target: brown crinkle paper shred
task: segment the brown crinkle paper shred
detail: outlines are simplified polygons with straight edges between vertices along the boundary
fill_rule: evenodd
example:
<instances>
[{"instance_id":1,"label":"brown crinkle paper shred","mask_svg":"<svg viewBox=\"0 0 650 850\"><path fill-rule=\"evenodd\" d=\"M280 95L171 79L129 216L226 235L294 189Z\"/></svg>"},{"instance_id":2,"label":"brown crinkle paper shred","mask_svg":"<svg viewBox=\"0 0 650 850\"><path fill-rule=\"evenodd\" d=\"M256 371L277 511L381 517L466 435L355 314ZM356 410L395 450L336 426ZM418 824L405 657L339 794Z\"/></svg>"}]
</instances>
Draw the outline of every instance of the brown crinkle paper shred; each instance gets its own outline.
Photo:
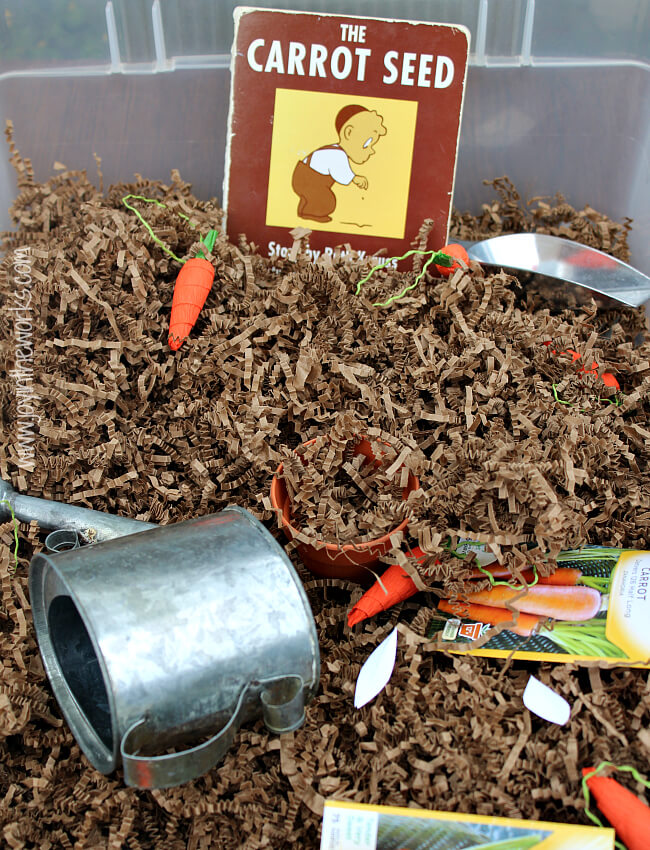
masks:
<instances>
[{"instance_id":1,"label":"brown crinkle paper shred","mask_svg":"<svg viewBox=\"0 0 650 850\"><path fill-rule=\"evenodd\" d=\"M64 170L42 185L12 145L11 156L19 177L19 195L12 209L18 231L3 236L4 258L0 265L0 393L3 424L0 474L22 492L161 523L175 522L240 503L259 517L282 539L267 500L271 475L290 449L314 437L361 423L366 437L392 442L399 465L417 470L422 488L410 507L410 534L431 556L421 568L421 580L462 589L462 565L444 550L445 541L467 535L484 540L515 569L531 558L548 571L541 554L588 543L649 549L650 490L648 486L650 347L632 345L644 322L641 312L622 308L615 313L527 311L525 292L511 276L483 272L476 264L446 280L432 276L388 309L371 307L374 293L400 290L418 271L378 272L359 298L353 288L368 267L343 255L311 265L303 255L308 236L300 232L287 260L264 259L243 237L234 245L221 235L213 249L216 282L190 338L175 355L165 342L177 264L156 245L120 200L127 192L158 198L168 207L141 207L157 236L181 257L196 252L199 234L221 224L217 203L197 200L175 172L169 185L142 179L99 192L83 173ZM314 580L291 553L314 609L322 655L322 683L301 730L279 738L268 734L261 722L244 727L223 763L199 780L168 791L138 792L94 771L82 756L52 696L36 648L27 594L28 563L45 538L37 527L20 524L18 567L14 568L12 522L0 526L0 843L9 848L140 849L317 847L324 798L585 823L579 769L607 760L644 769L650 755L650 689L647 672L453 658L435 650L424 636L436 602L426 592L350 632L344 615L362 591L341 581ZM590 209L577 212L561 199L524 206L506 181L499 180L497 198L479 218L455 215L460 236L527 227L566 234L626 257L626 229ZM12 253L25 245L30 249L38 422L33 470L18 467L13 380ZM396 670L382 695L358 712L353 708L353 686L363 660L399 619L400 634ZM540 721L523 709L520 696L531 671L569 700L573 707L571 722L563 728ZM618 376L624 394L612 399L595 376L579 377L566 357L551 354L549 340L558 352L570 347ZM386 560L405 559L397 547Z\"/></svg>"},{"instance_id":2,"label":"brown crinkle paper shred","mask_svg":"<svg viewBox=\"0 0 650 850\"><path fill-rule=\"evenodd\" d=\"M418 496L416 489L404 498L410 471L424 462L424 455L418 457L412 448L403 447L401 453L392 436L387 435L393 444L385 440L365 441L369 455L355 452L367 425L359 419L348 414L339 414L329 432L292 450L287 447L282 448L282 470L278 477L284 480L291 503L290 525L300 531L300 540L318 546L319 542L342 545L349 545L374 539L390 533L411 515L411 507Z\"/></svg>"}]
</instances>

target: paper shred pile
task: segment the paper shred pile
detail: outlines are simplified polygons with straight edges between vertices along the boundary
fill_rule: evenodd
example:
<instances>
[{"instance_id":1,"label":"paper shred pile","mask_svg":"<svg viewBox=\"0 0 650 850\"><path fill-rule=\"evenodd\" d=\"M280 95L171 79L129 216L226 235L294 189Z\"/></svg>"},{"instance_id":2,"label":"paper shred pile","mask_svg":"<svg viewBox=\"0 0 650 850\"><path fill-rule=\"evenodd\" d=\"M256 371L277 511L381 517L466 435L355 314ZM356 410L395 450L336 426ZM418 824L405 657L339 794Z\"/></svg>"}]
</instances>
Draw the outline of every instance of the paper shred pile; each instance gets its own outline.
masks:
<instances>
[{"instance_id":1,"label":"paper shred pile","mask_svg":"<svg viewBox=\"0 0 650 850\"><path fill-rule=\"evenodd\" d=\"M410 474L418 471L427 462L422 453L407 446L402 446L388 433L384 439L370 441L363 437L368 424L346 413L337 416L330 431L295 449L282 448L282 472L277 476L284 481L291 503L291 525L300 531L300 540L314 545L320 541L339 545L364 542L387 534L411 515L411 507L420 495L416 489L404 497ZM365 446L368 456L361 452L360 446Z\"/></svg>"},{"instance_id":2,"label":"paper shred pile","mask_svg":"<svg viewBox=\"0 0 650 850\"><path fill-rule=\"evenodd\" d=\"M373 292L400 290L419 270L381 271L358 299L351 293L368 267L347 253L311 266L304 255L309 236L300 233L286 260L263 258L243 237L233 245L222 234L213 249L216 282L190 338L175 355L167 346L168 321L177 264L155 245L120 200L127 192L157 198L168 206L141 210L158 235L179 257L194 253L200 235L221 224L218 204L197 200L177 173L168 185L141 179L99 191L83 173L63 170L45 184L35 183L29 163L10 147L20 192L12 209L18 231L3 236L0 266L0 475L21 492L166 524L217 511L234 502L250 509L283 539L267 500L272 473L296 446L341 427L342 413L363 424L365 435L408 450L399 464L417 456L421 494L412 506L411 536L432 556L421 568L425 582L458 583L458 564L444 548L450 537L477 536L513 565L583 543L649 548L650 347L633 345L644 324L642 312L623 308L612 314L527 309L525 292L512 277L472 269L427 281L388 309L372 308ZM300 730L281 739L267 734L261 722L245 727L220 768L180 789L138 793L94 771L81 755L53 699L37 652L27 596L27 564L45 537L36 527L21 525L18 568L14 571L12 522L3 522L0 532L0 833L7 847L170 849L317 847L323 799L331 795L357 801L584 823L579 768L606 760L644 767L650 756L650 685L645 670L602 671L534 665L537 676L573 702L572 720L562 729L538 721L521 708L521 695L529 674L527 665L444 656L424 638L434 606L413 600L350 633L344 622L361 589L343 582L314 580L290 553L306 586L318 626L322 657L321 687ZM626 256L626 229L591 210L577 212L564 202L540 203L530 212L501 180L499 198L478 218L456 215L460 237L522 227L567 228L583 241ZM32 252L34 371L39 418L32 471L19 468L16 444L14 353L12 253L25 245ZM362 662L400 618L397 665L386 691L361 711L353 709L354 682ZM552 351L578 350L586 363L617 374L623 392L615 399L594 374L579 376L573 363Z\"/></svg>"},{"instance_id":3,"label":"paper shred pile","mask_svg":"<svg viewBox=\"0 0 650 850\"><path fill-rule=\"evenodd\" d=\"M481 216L476 216L454 210L452 217L452 230L459 239L483 239L508 233L529 232L533 231L570 239L606 252L626 262L630 260L627 236L632 227L632 220L626 217L621 224L588 206L579 211L574 209L559 192L554 199L536 197L524 204L517 190L506 176L492 180L487 180L483 182L494 189L496 197L492 203L483 205Z\"/></svg>"}]
</instances>

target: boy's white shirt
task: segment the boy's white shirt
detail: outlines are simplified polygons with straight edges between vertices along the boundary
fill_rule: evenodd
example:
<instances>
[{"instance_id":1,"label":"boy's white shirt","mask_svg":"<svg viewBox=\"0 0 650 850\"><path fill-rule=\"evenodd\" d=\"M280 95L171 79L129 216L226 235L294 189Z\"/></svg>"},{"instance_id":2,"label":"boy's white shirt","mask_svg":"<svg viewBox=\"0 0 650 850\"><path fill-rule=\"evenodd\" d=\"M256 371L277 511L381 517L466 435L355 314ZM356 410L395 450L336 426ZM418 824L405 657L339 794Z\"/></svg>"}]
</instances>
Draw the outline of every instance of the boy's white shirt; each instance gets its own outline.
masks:
<instances>
[{"instance_id":1,"label":"boy's white shirt","mask_svg":"<svg viewBox=\"0 0 650 850\"><path fill-rule=\"evenodd\" d=\"M349 161L346 153L338 145L316 150L311 155L311 159L308 164L312 169L321 174L331 176L335 182L345 185L350 184L356 175L350 168ZM309 155L303 161L305 164L309 159Z\"/></svg>"}]
</instances>

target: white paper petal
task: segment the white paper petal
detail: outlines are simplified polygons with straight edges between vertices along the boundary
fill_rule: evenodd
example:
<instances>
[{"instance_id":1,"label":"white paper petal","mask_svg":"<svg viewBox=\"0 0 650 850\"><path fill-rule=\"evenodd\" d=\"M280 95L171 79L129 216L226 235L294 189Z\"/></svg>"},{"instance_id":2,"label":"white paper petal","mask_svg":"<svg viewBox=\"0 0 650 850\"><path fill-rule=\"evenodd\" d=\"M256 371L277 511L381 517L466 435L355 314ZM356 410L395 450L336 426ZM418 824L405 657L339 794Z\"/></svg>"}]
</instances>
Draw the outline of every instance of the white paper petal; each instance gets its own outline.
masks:
<instances>
[{"instance_id":1,"label":"white paper petal","mask_svg":"<svg viewBox=\"0 0 650 850\"><path fill-rule=\"evenodd\" d=\"M546 720L561 725L566 724L570 718L571 710L570 704L560 695L531 675L524 691L523 698L524 705L533 713Z\"/></svg>"},{"instance_id":2,"label":"white paper petal","mask_svg":"<svg viewBox=\"0 0 650 850\"><path fill-rule=\"evenodd\" d=\"M397 628L395 628L374 650L361 668L357 679L354 700L354 708L360 708L376 697L383 689L390 679L395 665L397 644Z\"/></svg>"}]
</instances>

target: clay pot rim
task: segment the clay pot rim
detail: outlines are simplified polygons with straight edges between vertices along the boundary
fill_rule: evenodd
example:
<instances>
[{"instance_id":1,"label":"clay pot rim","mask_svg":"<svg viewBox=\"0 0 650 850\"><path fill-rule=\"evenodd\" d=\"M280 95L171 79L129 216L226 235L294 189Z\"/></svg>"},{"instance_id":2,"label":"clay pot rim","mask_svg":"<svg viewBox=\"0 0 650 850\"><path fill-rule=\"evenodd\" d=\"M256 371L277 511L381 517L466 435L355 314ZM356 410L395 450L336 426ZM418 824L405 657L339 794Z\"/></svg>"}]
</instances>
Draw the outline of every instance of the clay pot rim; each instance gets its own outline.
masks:
<instances>
[{"instance_id":1,"label":"clay pot rim","mask_svg":"<svg viewBox=\"0 0 650 850\"><path fill-rule=\"evenodd\" d=\"M406 529L408 525L408 519L404 519L399 525L380 537L358 543L348 543L341 545L316 541L320 545L313 547L337 553L349 551L359 551L387 543L392 535ZM297 529L284 517L284 508L277 502L276 491L281 485L279 477L283 470L283 463L281 463L276 470L271 483L270 497L273 508L281 512L282 527L290 529L294 534L302 533ZM411 488L411 492L421 489L418 477L409 471L409 478L413 480L414 484ZM313 444L317 438L312 438L300 446L308 446ZM371 442L366 436L359 436L359 442L365 439ZM388 445L385 441L377 440L377 442L383 442Z\"/></svg>"}]
</instances>

